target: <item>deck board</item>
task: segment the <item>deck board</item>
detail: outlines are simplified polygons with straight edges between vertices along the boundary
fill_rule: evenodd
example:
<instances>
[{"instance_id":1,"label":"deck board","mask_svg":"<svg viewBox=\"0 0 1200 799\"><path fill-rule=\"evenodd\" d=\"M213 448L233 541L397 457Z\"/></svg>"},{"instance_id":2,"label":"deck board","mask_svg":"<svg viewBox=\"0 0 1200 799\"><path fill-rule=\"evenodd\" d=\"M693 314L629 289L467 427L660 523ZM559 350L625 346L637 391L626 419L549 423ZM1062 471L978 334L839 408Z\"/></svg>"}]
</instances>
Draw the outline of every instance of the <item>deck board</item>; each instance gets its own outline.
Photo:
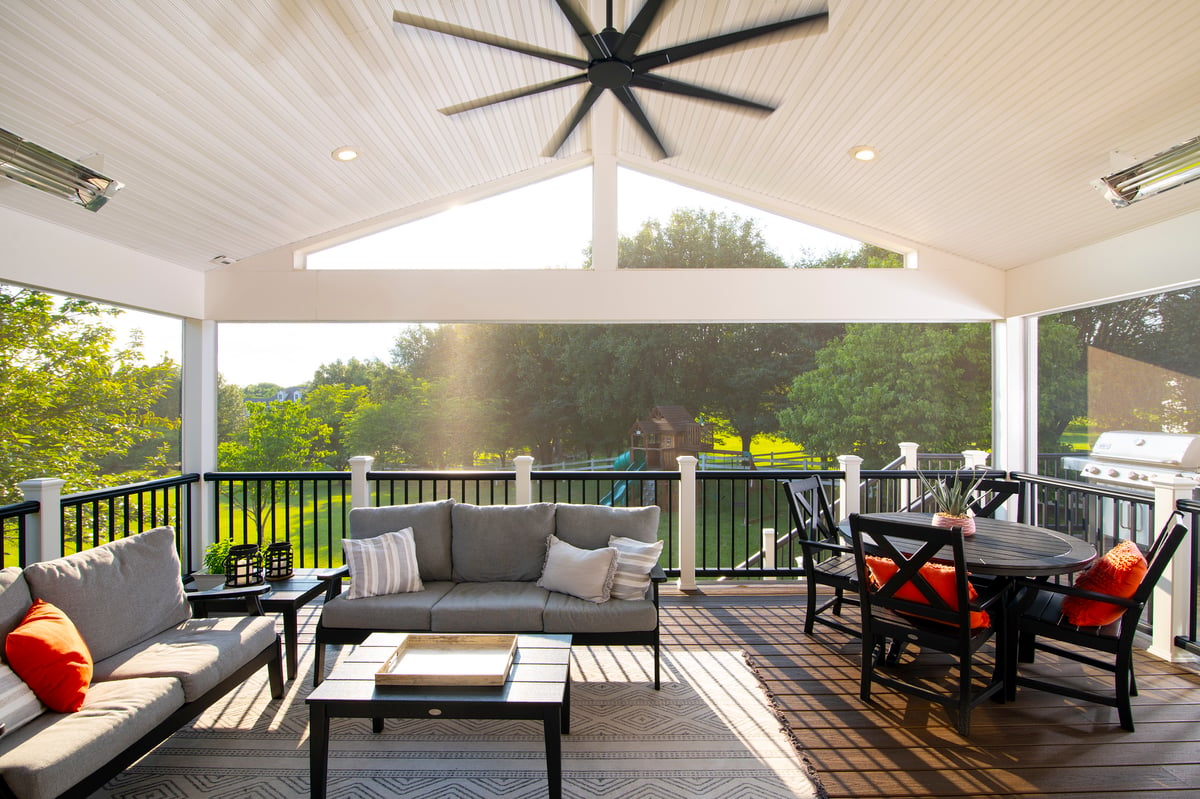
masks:
<instances>
[{"instance_id":1,"label":"deck board","mask_svg":"<svg viewBox=\"0 0 1200 799\"><path fill-rule=\"evenodd\" d=\"M704 586L700 592L663 591L662 627L665 647L741 649L751 659L789 726L812 759L831 797L866 799L921 796L972 799L1013 796L1076 799L1084 797L1200 799L1200 676L1194 666L1167 663L1140 653L1136 665L1140 692L1133 700L1137 732L1127 733L1116 725L1116 710L1022 688L1015 703L980 705L973 713L970 739L959 737L942 707L876 686L873 705L865 705L858 697L859 646L856 640L824 627L807 637L803 631L804 596L791 584L770 587ZM1050 660L1034 666L1055 677L1094 683L1106 678L1078 664ZM936 664L924 671L931 679L950 672ZM990 645L981 654L985 672Z\"/></svg>"}]
</instances>

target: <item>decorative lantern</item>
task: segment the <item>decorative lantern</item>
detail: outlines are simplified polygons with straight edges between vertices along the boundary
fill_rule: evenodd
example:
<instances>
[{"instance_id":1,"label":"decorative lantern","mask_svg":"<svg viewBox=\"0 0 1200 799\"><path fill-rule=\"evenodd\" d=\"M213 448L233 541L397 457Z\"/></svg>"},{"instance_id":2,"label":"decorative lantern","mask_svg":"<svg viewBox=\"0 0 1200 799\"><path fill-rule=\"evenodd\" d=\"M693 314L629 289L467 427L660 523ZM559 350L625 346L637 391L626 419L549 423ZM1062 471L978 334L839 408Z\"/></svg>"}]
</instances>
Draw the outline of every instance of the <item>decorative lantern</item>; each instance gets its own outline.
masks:
<instances>
[{"instance_id":1,"label":"decorative lantern","mask_svg":"<svg viewBox=\"0 0 1200 799\"><path fill-rule=\"evenodd\" d=\"M268 581L283 580L290 578L293 574L293 549L289 541L270 543L265 552L265 576Z\"/></svg>"},{"instance_id":2,"label":"decorative lantern","mask_svg":"<svg viewBox=\"0 0 1200 799\"><path fill-rule=\"evenodd\" d=\"M258 546L251 544L231 546L226 562L226 575L225 586L231 588L258 585L263 582L262 558Z\"/></svg>"}]
</instances>

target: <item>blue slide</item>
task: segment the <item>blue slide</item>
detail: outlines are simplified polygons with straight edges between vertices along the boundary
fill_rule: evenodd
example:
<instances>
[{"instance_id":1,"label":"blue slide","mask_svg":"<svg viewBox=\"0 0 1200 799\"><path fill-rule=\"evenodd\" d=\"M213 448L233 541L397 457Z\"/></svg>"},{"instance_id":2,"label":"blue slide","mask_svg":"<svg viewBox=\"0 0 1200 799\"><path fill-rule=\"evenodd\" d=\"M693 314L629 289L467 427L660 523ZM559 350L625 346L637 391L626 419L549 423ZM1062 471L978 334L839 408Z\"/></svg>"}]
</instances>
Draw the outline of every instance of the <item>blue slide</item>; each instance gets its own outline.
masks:
<instances>
[{"instance_id":1,"label":"blue slide","mask_svg":"<svg viewBox=\"0 0 1200 799\"><path fill-rule=\"evenodd\" d=\"M613 471L638 471L645 469L645 462L644 457L640 457L635 461L631 452L626 451L616 458L613 463ZM610 492L600 500L600 505L614 506L623 501L628 489L629 480L622 480L614 484Z\"/></svg>"}]
</instances>

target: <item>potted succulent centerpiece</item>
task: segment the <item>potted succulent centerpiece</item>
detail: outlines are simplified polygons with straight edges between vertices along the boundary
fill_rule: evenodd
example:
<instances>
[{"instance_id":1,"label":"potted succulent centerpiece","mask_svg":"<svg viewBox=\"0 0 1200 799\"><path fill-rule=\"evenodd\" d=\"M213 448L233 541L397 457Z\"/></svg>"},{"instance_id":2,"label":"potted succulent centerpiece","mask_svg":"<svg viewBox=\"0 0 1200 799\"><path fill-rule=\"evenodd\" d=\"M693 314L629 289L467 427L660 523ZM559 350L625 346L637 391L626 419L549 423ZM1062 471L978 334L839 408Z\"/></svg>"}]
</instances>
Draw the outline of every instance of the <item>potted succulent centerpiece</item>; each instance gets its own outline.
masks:
<instances>
[{"instance_id":1,"label":"potted succulent centerpiece","mask_svg":"<svg viewBox=\"0 0 1200 799\"><path fill-rule=\"evenodd\" d=\"M229 539L215 541L208 545L205 550L203 562L205 573L194 573L192 577L193 583L198 590L210 590L221 586L225 581L225 570L231 544Z\"/></svg>"},{"instance_id":2,"label":"potted succulent centerpiece","mask_svg":"<svg viewBox=\"0 0 1200 799\"><path fill-rule=\"evenodd\" d=\"M975 531L975 521L970 512L974 492L984 480L985 473L981 472L976 476L976 470L972 469L965 473L956 469L955 476L946 478L930 478L918 471L918 475L930 500L936 509L933 520L934 526L950 528L961 527L964 536L973 535Z\"/></svg>"}]
</instances>

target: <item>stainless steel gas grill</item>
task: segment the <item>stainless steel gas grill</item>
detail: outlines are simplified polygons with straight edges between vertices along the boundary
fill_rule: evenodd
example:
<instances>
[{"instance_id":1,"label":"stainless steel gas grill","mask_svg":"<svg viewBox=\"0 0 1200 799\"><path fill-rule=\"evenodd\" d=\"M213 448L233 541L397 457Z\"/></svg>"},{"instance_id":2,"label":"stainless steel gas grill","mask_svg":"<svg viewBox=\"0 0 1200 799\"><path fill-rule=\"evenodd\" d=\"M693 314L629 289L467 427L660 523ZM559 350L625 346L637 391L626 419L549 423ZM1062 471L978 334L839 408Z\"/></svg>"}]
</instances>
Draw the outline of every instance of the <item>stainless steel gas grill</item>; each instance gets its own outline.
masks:
<instances>
[{"instance_id":1,"label":"stainless steel gas grill","mask_svg":"<svg viewBox=\"0 0 1200 799\"><path fill-rule=\"evenodd\" d=\"M1152 432L1122 431L1110 431L1100 434L1088 457L1064 458L1063 466L1078 470L1083 478L1091 482L1149 491L1153 491L1153 480L1169 477L1181 477L1192 482L1196 488L1200 488L1200 435Z\"/></svg>"}]
</instances>

